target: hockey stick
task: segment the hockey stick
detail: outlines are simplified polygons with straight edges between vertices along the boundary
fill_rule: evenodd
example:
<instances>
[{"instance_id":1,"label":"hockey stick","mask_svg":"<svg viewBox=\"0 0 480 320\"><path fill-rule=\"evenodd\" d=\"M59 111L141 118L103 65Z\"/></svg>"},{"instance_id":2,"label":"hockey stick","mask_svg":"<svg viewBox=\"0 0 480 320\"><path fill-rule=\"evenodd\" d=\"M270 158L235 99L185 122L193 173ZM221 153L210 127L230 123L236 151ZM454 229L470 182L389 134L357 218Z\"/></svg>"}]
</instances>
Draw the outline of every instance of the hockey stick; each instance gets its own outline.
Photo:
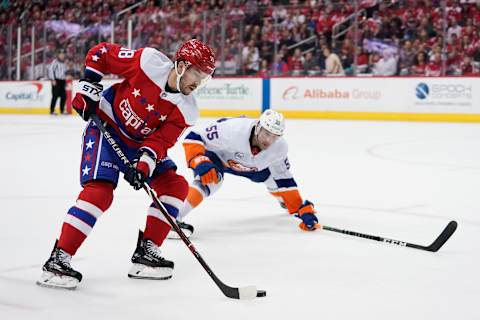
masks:
<instances>
[{"instance_id":1,"label":"hockey stick","mask_svg":"<svg viewBox=\"0 0 480 320\"><path fill-rule=\"evenodd\" d=\"M318 224L318 228L324 230L339 233L346 234L352 236L364 238L381 242L385 242L390 244L422 250L433 252L437 252L453 234L457 227L457 222L452 220L448 224L436 239L428 246L424 246L412 243L392 239L373 235L366 234L348 230L345 230Z\"/></svg>"},{"instance_id":2,"label":"hockey stick","mask_svg":"<svg viewBox=\"0 0 480 320\"><path fill-rule=\"evenodd\" d=\"M238 288L228 286L221 281L214 273L191 242L168 213L163 205L158 198L158 196L154 190L145 181L143 188L148 194L172 227L177 233L190 250L223 293L227 297L235 299L240 299L244 300L249 299L253 299L256 297L262 297L266 296L266 290L257 290L255 286L250 286ZM102 133L105 139L112 148L115 154L118 156L119 160L123 162L125 166L132 167L132 165L110 133L107 130L97 115L94 114L90 117Z\"/></svg>"}]
</instances>

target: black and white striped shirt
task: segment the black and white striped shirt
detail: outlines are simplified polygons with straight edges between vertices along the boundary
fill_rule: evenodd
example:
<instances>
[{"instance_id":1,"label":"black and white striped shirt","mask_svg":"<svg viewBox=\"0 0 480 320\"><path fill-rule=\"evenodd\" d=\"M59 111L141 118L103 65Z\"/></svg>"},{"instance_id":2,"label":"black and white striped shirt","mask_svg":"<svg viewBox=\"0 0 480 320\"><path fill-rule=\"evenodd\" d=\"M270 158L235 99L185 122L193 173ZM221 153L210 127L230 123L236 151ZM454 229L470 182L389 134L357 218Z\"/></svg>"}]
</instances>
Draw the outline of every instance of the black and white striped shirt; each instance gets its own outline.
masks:
<instances>
[{"instance_id":1,"label":"black and white striped shirt","mask_svg":"<svg viewBox=\"0 0 480 320\"><path fill-rule=\"evenodd\" d=\"M65 80L66 67L65 63L60 61L56 59L55 58L51 64L50 63L49 74L49 79L52 80Z\"/></svg>"}]
</instances>

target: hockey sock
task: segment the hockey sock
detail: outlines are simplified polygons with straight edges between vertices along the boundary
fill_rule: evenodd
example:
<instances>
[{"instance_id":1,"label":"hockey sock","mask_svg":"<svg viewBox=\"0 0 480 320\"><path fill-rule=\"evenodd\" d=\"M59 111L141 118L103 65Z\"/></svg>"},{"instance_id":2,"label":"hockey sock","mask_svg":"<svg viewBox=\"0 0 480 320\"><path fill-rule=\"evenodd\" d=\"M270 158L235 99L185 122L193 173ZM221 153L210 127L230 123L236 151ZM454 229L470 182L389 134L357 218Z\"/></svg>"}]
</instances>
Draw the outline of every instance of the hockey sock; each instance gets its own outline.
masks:
<instances>
[{"instance_id":1,"label":"hockey sock","mask_svg":"<svg viewBox=\"0 0 480 320\"><path fill-rule=\"evenodd\" d=\"M65 218L58 243L58 247L62 249L73 256L89 234L98 219L109 207L113 200L113 187L112 183L93 181L84 186L78 197L76 204L69 209Z\"/></svg>"},{"instance_id":2,"label":"hockey sock","mask_svg":"<svg viewBox=\"0 0 480 320\"><path fill-rule=\"evenodd\" d=\"M184 201L187 195L188 189L188 184L184 178L176 173L174 170L168 170L154 179L150 184L153 189L160 195L159 200L172 218L176 219L180 210L184 205ZM161 245L171 229L171 227L168 221L156 205L152 203L148 210L146 225L143 238L152 240L157 246Z\"/></svg>"},{"instance_id":3,"label":"hockey sock","mask_svg":"<svg viewBox=\"0 0 480 320\"><path fill-rule=\"evenodd\" d=\"M203 193L193 186L190 186L188 192L187 199L186 199L184 208L181 211L179 215L179 219L181 220L188 215L189 212L196 207L204 200L204 196Z\"/></svg>"},{"instance_id":4,"label":"hockey sock","mask_svg":"<svg viewBox=\"0 0 480 320\"><path fill-rule=\"evenodd\" d=\"M167 220L157 207L152 203L148 211L147 219L144 234L144 238L152 240L157 246L161 246L161 245L171 229L171 227ZM175 219L178 213L178 209L172 205L162 201L162 203L167 210L170 215Z\"/></svg>"}]
</instances>

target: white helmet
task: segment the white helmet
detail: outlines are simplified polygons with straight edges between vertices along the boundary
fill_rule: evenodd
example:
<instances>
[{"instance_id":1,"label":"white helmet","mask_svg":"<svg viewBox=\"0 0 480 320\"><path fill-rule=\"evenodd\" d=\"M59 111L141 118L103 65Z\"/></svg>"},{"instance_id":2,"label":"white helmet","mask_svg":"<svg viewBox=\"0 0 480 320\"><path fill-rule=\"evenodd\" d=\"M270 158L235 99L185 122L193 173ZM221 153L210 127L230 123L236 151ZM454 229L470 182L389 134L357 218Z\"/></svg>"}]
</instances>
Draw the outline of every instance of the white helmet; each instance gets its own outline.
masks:
<instances>
[{"instance_id":1,"label":"white helmet","mask_svg":"<svg viewBox=\"0 0 480 320\"><path fill-rule=\"evenodd\" d=\"M280 113L276 111L269 109L265 111L264 111L260 117L259 122L259 126L272 133L279 136L282 136L285 128L285 125L284 116Z\"/></svg>"}]
</instances>

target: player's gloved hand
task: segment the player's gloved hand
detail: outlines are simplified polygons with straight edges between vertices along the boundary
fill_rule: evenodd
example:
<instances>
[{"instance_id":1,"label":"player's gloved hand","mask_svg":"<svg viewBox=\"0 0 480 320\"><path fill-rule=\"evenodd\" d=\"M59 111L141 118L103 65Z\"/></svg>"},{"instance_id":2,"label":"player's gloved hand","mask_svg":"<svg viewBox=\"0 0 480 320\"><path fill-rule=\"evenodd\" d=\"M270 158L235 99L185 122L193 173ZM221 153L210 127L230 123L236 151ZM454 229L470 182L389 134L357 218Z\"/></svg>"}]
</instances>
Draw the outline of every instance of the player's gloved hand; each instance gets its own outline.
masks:
<instances>
[{"instance_id":1,"label":"player's gloved hand","mask_svg":"<svg viewBox=\"0 0 480 320\"><path fill-rule=\"evenodd\" d=\"M298 210L297 214L295 216L301 219L302 221L299 225L299 227L303 230L308 231L312 231L318 228L317 223L318 225L318 219L315 215L314 204L307 200L305 200Z\"/></svg>"},{"instance_id":2,"label":"player's gloved hand","mask_svg":"<svg viewBox=\"0 0 480 320\"><path fill-rule=\"evenodd\" d=\"M218 168L207 156L203 155L199 155L190 160L189 166L193 169L195 177L198 175L201 179L201 183L204 185L211 183L217 184L219 182L218 177Z\"/></svg>"},{"instance_id":3,"label":"player's gloved hand","mask_svg":"<svg viewBox=\"0 0 480 320\"><path fill-rule=\"evenodd\" d=\"M76 94L72 102L72 106L86 122L89 120L91 114L95 114L98 107L101 96L103 90L103 86L98 83L89 81L88 79L81 79L78 83L76 87Z\"/></svg>"},{"instance_id":4,"label":"player's gloved hand","mask_svg":"<svg viewBox=\"0 0 480 320\"><path fill-rule=\"evenodd\" d=\"M136 190L138 190L142 188L146 180L150 177L154 170L156 165L155 155L151 152L146 149L140 149L137 157L132 161L133 165L127 169L124 175L124 179Z\"/></svg>"}]
</instances>

